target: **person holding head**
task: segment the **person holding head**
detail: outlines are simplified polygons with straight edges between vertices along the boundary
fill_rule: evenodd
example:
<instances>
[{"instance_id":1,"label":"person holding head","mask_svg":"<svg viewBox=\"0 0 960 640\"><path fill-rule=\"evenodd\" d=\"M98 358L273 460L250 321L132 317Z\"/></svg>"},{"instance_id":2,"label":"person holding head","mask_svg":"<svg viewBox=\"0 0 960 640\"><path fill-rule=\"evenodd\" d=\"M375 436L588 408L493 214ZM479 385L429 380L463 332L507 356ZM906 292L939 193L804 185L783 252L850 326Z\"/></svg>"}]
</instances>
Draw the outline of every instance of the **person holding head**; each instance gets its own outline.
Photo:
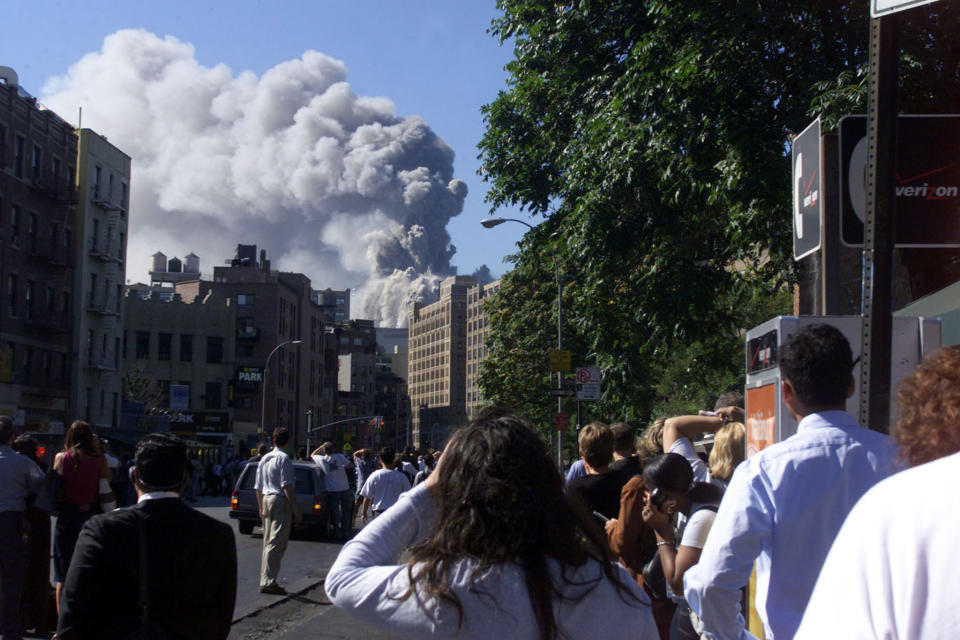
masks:
<instances>
[{"instance_id":1,"label":"person holding head","mask_svg":"<svg viewBox=\"0 0 960 640\"><path fill-rule=\"evenodd\" d=\"M25 580L30 550L24 540L24 520L29 495L38 493L43 482L43 472L28 456L18 454L12 447L14 440L14 422L9 416L0 416L0 636L19 639L23 632L20 614L21 595Z\"/></svg>"},{"instance_id":2,"label":"person holding head","mask_svg":"<svg viewBox=\"0 0 960 640\"><path fill-rule=\"evenodd\" d=\"M373 517L377 517L384 512L396 502L401 494L411 488L410 480L405 473L396 469L397 457L393 449L389 447L384 447L378 457L381 468L371 473L364 483L360 491L363 500L361 516L364 523L368 522L371 509Z\"/></svg>"},{"instance_id":3,"label":"person holding head","mask_svg":"<svg viewBox=\"0 0 960 640\"><path fill-rule=\"evenodd\" d=\"M184 441L170 433L154 433L142 438L136 448L133 481L138 500L136 505L93 518L83 526L65 582L57 631L58 640L115 640L126 638L146 624L160 628L167 638L226 639L229 635L236 595L237 565L234 535L231 527L187 506L179 497L188 477L189 464ZM141 578L146 580L149 602L145 613L141 604Z\"/></svg>"},{"instance_id":4,"label":"person holding head","mask_svg":"<svg viewBox=\"0 0 960 640\"><path fill-rule=\"evenodd\" d=\"M263 528L262 556L259 589L262 594L285 595L287 591L276 582L281 561L286 549L293 525L302 522L302 512L295 498L295 479L293 462L289 454L289 430L281 427L273 431L274 449L264 455L259 461L255 477L254 487Z\"/></svg>"},{"instance_id":5,"label":"person holding head","mask_svg":"<svg viewBox=\"0 0 960 640\"><path fill-rule=\"evenodd\" d=\"M352 527L352 511L353 497L349 487L347 471L353 469L353 463L342 454L337 452L333 443L328 441L324 443L311 453L311 459L323 470L325 486L324 501L329 515L333 538L345 540L349 537Z\"/></svg>"},{"instance_id":6,"label":"person holding head","mask_svg":"<svg viewBox=\"0 0 960 640\"><path fill-rule=\"evenodd\" d=\"M740 613L741 587L746 585L756 560L757 592L755 604L768 638L793 638L825 557L844 519L856 502L869 488L895 471L895 451L887 435L861 427L845 410L846 401L854 391L853 362L850 345L839 330L827 324L812 324L792 335L780 349L781 395L790 414L799 422L796 434L759 452L741 464L733 475L699 561L685 575L685 598L700 620L705 637L724 639L750 637Z\"/></svg>"},{"instance_id":7,"label":"person holding head","mask_svg":"<svg viewBox=\"0 0 960 640\"><path fill-rule=\"evenodd\" d=\"M641 514L645 525L655 532L658 551L669 597L676 605L668 636L673 640L695 639L700 637L692 627L689 608L683 597L683 577L687 570L698 562L723 494L723 490L711 483L694 481L694 472L687 460L677 453L666 453L647 464L643 476L648 491Z\"/></svg>"},{"instance_id":8,"label":"person holding head","mask_svg":"<svg viewBox=\"0 0 960 640\"><path fill-rule=\"evenodd\" d=\"M845 521L824 564L796 638L855 637L868 633L873 638L954 638L960 622L956 593L960 592L960 574L955 569L956 532L960 526L960 500L953 489L960 467L960 345L941 348L927 356L911 375L901 381L898 392L899 418L892 432L901 460L911 467L877 484L862 497Z\"/></svg>"},{"instance_id":9,"label":"person holding head","mask_svg":"<svg viewBox=\"0 0 960 640\"><path fill-rule=\"evenodd\" d=\"M102 511L112 511L116 506L110 485L111 475L106 458L102 454L97 437L87 422L77 420L71 424L65 437L64 449L54 457L53 469L62 476L61 489L63 496L53 535L53 559L56 599L59 606L63 584L79 534L85 522Z\"/></svg>"},{"instance_id":10,"label":"person holding head","mask_svg":"<svg viewBox=\"0 0 960 640\"><path fill-rule=\"evenodd\" d=\"M715 432L732 422L742 423L744 419L744 409L734 406L718 408L715 415L685 415L672 417L665 420L663 424L662 443L664 451L676 453L687 459L693 470L695 481L700 482L713 482L722 488L726 486L724 482L714 478L708 465L697 453L692 443L692 439L705 432Z\"/></svg>"},{"instance_id":11,"label":"person holding head","mask_svg":"<svg viewBox=\"0 0 960 640\"><path fill-rule=\"evenodd\" d=\"M564 497L562 480L541 439L526 423L500 409L488 408L453 433L434 472L344 546L326 578L325 588L333 603L359 619L403 636L473 639L500 638L557 638L652 639L657 637L646 595L612 559L595 523L580 518ZM400 555L410 546L410 561L399 565Z\"/></svg>"},{"instance_id":12,"label":"person holding head","mask_svg":"<svg viewBox=\"0 0 960 640\"><path fill-rule=\"evenodd\" d=\"M578 439L580 457L584 462L587 475L573 480L567 486L567 493L574 500L580 501L585 508L587 513L596 512L607 518L616 518L620 508L620 491L627 479L624 475L610 469L615 447L615 435L608 425L598 422L593 422L581 429Z\"/></svg>"}]
</instances>

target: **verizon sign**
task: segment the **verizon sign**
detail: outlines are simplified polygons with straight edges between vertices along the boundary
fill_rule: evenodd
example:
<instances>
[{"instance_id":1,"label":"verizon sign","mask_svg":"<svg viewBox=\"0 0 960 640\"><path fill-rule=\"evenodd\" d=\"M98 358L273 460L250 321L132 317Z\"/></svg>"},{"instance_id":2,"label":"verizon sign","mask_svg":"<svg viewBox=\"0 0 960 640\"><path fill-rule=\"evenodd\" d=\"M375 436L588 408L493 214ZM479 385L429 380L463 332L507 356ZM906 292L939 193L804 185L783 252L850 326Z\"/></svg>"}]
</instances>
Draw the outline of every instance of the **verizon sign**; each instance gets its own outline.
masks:
<instances>
[{"instance_id":1,"label":"verizon sign","mask_svg":"<svg viewBox=\"0 0 960 640\"><path fill-rule=\"evenodd\" d=\"M871 5L871 17L876 18L886 15L936 1L937 0L872 0Z\"/></svg>"}]
</instances>

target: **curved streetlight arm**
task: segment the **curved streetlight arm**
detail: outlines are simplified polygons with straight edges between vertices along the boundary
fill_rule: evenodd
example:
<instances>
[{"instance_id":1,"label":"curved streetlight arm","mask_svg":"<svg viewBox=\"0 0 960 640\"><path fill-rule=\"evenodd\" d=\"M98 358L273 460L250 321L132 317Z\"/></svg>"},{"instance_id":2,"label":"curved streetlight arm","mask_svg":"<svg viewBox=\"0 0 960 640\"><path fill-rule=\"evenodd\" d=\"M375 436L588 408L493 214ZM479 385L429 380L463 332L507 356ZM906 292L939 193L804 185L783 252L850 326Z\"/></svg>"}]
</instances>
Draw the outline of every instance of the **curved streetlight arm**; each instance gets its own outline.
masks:
<instances>
[{"instance_id":1,"label":"curved streetlight arm","mask_svg":"<svg viewBox=\"0 0 960 640\"><path fill-rule=\"evenodd\" d=\"M487 228L492 228L509 221L519 223L524 225L531 229L535 228L534 226L520 219L497 217L495 218L489 218L481 220L481 225Z\"/></svg>"},{"instance_id":2,"label":"curved streetlight arm","mask_svg":"<svg viewBox=\"0 0 960 640\"><path fill-rule=\"evenodd\" d=\"M261 415L261 421L260 425L261 432L265 432L265 419L266 397L268 374L269 365L272 358L278 350L285 346L293 344L301 344L302 340L290 340L279 344L271 351L266 360L263 373L262 390Z\"/></svg>"}]
</instances>

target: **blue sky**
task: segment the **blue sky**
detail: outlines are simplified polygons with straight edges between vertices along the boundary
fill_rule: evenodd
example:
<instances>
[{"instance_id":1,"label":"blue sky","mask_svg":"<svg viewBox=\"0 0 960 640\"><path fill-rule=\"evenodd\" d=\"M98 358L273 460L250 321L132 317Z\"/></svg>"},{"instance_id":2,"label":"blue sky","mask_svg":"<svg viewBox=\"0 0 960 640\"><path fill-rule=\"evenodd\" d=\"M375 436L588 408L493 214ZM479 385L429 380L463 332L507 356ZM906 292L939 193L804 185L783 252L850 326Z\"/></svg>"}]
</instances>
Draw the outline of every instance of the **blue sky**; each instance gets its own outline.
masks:
<instances>
[{"instance_id":1,"label":"blue sky","mask_svg":"<svg viewBox=\"0 0 960 640\"><path fill-rule=\"evenodd\" d=\"M504 272L503 256L512 252L525 227L513 223L485 231L478 222L489 213L483 198L487 188L476 174L478 165L476 145L484 131L480 108L504 88L507 75L503 68L513 53L510 46L501 47L486 30L497 11L493 0L456 2L434 0L376 1L355 0L190 2L130 0L126 2L39 0L6 4L0 64L15 68L26 91L41 96L44 83L51 77L62 74L86 53L98 51L107 35L126 28L143 28L159 36L172 35L195 46L197 62L210 67L223 62L236 74L248 69L259 75L279 63L299 57L311 48L343 61L349 70L348 81L357 96L384 96L395 102L397 115L420 115L456 153L455 174L470 187L463 212L447 226L458 252L452 261L462 273L469 273L485 262L497 276ZM536 222L517 211L501 210L497 214ZM76 114L60 114L72 122Z\"/></svg>"}]
</instances>

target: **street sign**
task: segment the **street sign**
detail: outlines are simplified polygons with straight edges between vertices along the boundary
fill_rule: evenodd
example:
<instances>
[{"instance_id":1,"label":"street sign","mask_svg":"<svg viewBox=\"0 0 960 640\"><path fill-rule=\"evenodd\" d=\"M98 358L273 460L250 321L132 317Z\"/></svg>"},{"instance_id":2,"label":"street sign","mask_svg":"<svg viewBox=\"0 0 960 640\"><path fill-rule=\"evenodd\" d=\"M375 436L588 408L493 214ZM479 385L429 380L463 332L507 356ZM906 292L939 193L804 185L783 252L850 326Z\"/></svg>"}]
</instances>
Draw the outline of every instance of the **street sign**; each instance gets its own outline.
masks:
<instances>
[{"instance_id":1,"label":"street sign","mask_svg":"<svg viewBox=\"0 0 960 640\"><path fill-rule=\"evenodd\" d=\"M181 385L171 384L169 388L170 390L169 409L176 411L181 411L189 408L189 385Z\"/></svg>"},{"instance_id":2,"label":"street sign","mask_svg":"<svg viewBox=\"0 0 960 640\"><path fill-rule=\"evenodd\" d=\"M601 372L599 367L593 366L588 367L578 367L576 371L576 399L579 401L587 401L600 400L601 396Z\"/></svg>"},{"instance_id":3,"label":"street sign","mask_svg":"<svg viewBox=\"0 0 960 640\"><path fill-rule=\"evenodd\" d=\"M571 364L572 360L570 351L566 350L551 350L549 354L549 368L552 373L561 372L567 372L571 370Z\"/></svg>"},{"instance_id":4,"label":"street sign","mask_svg":"<svg viewBox=\"0 0 960 640\"><path fill-rule=\"evenodd\" d=\"M871 0L871 18L877 18L925 4L933 3L937 0Z\"/></svg>"},{"instance_id":5,"label":"street sign","mask_svg":"<svg viewBox=\"0 0 960 640\"><path fill-rule=\"evenodd\" d=\"M554 426L555 430L560 431L566 431L569 426L569 414L558 413L554 415Z\"/></svg>"},{"instance_id":6,"label":"street sign","mask_svg":"<svg viewBox=\"0 0 960 640\"><path fill-rule=\"evenodd\" d=\"M794 237L794 258L799 260L819 250L821 243L821 203L821 139L820 122L819 117L793 140L792 149L792 202Z\"/></svg>"},{"instance_id":7,"label":"street sign","mask_svg":"<svg viewBox=\"0 0 960 640\"><path fill-rule=\"evenodd\" d=\"M899 115L895 168L895 200L894 243L897 248L960 248L960 119L960 115ZM866 115L844 116L839 123L841 239L846 246L861 247L863 242L863 223L866 212L866 184L865 177L867 154Z\"/></svg>"}]
</instances>

